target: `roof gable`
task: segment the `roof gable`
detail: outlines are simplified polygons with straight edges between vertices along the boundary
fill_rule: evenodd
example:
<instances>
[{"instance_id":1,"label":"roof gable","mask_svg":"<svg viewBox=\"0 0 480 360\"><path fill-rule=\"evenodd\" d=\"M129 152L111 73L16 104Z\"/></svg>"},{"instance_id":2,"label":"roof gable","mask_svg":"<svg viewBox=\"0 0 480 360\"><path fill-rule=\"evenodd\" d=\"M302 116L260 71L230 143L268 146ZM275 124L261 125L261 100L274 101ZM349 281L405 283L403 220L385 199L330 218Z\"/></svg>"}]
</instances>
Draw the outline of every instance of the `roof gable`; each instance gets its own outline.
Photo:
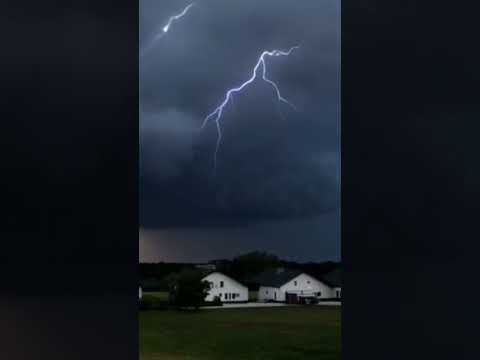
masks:
<instances>
[{"instance_id":1,"label":"roof gable","mask_svg":"<svg viewBox=\"0 0 480 360\"><path fill-rule=\"evenodd\" d=\"M279 269L274 269L262 273L258 275L254 280L261 286L273 287L278 288L287 283L301 274L303 273L297 270Z\"/></svg>"},{"instance_id":2,"label":"roof gable","mask_svg":"<svg viewBox=\"0 0 480 360\"><path fill-rule=\"evenodd\" d=\"M321 280L325 282L327 284L332 287L341 287L341 273L340 268L337 267L337 268L321 276Z\"/></svg>"},{"instance_id":3,"label":"roof gable","mask_svg":"<svg viewBox=\"0 0 480 360\"><path fill-rule=\"evenodd\" d=\"M206 280L207 277L214 274L217 274L229 279L233 282L237 284L242 287L247 288L247 287L235 279L221 272L217 271L213 271L211 272L210 272L202 278L202 280Z\"/></svg>"}]
</instances>

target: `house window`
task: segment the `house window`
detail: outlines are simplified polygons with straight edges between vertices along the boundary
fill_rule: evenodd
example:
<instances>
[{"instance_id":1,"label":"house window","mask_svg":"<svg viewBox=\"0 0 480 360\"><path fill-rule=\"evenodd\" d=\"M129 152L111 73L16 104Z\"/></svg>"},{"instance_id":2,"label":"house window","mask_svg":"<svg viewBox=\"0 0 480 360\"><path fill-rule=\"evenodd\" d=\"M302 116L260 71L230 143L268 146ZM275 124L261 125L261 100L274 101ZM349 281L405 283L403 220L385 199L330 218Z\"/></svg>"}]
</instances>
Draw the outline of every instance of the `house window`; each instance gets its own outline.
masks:
<instances>
[{"instance_id":1,"label":"house window","mask_svg":"<svg viewBox=\"0 0 480 360\"><path fill-rule=\"evenodd\" d=\"M223 288L224 286L224 281L220 281L220 287Z\"/></svg>"},{"instance_id":2,"label":"house window","mask_svg":"<svg viewBox=\"0 0 480 360\"><path fill-rule=\"evenodd\" d=\"M232 295L232 299L235 299L237 294L233 293Z\"/></svg>"},{"instance_id":3,"label":"house window","mask_svg":"<svg viewBox=\"0 0 480 360\"><path fill-rule=\"evenodd\" d=\"M310 284L310 280L307 280L307 284Z\"/></svg>"},{"instance_id":4,"label":"house window","mask_svg":"<svg viewBox=\"0 0 480 360\"><path fill-rule=\"evenodd\" d=\"M317 292L316 294L319 298L321 296L321 292Z\"/></svg>"},{"instance_id":5,"label":"house window","mask_svg":"<svg viewBox=\"0 0 480 360\"><path fill-rule=\"evenodd\" d=\"M222 296L222 293L219 293L219 297L221 300Z\"/></svg>"},{"instance_id":6,"label":"house window","mask_svg":"<svg viewBox=\"0 0 480 360\"><path fill-rule=\"evenodd\" d=\"M340 290L336 290L336 297L339 298L340 298Z\"/></svg>"},{"instance_id":7,"label":"house window","mask_svg":"<svg viewBox=\"0 0 480 360\"><path fill-rule=\"evenodd\" d=\"M294 281L294 286L297 286L297 281Z\"/></svg>"}]
</instances>

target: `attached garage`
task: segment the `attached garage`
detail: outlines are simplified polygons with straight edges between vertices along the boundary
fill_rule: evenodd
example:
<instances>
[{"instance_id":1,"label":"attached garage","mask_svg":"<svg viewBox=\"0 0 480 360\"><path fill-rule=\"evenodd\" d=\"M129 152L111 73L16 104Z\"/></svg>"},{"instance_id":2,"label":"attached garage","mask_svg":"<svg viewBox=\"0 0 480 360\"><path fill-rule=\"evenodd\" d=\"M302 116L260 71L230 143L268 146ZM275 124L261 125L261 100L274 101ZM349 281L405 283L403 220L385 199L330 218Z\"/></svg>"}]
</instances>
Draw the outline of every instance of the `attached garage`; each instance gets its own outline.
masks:
<instances>
[{"instance_id":1,"label":"attached garage","mask_svg":"<svg viewBox=\"0 0 480 360\"><path fill-rule=\"evenodd\" d=\"M335 296L334 289L329 284L301 271L295 271L279 268L262 274L256 279L259 284L258 300L262 302L277 302L300 303L302 298L330 299Z\"/></svg>"}]
</instances>

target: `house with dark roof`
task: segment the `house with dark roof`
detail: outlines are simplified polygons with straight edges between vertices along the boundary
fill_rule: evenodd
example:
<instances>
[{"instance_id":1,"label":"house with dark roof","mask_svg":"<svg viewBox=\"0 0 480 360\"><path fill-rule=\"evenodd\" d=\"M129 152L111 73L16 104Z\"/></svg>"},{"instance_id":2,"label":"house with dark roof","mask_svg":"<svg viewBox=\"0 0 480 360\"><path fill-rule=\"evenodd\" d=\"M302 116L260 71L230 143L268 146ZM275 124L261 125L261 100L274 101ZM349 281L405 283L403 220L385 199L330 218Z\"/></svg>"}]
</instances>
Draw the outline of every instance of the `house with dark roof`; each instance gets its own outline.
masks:
<instances>
[{"instance_id":1,"label":"house with dark roof","mask_svg":"<svg viewBox=\"0 0 480 360\"><path fill-rule=\"evenodd\" d=\"M341 275L340 268L337 267L337 268L332 271L321 276L321 280L331 287L333 290L333 297L339 299L341 298Z\"/></svg>"},{"instance_id":2,"label":"house with dark roof","mask_svg":"<svg viewBox=\"0 0 480 360\"><path fill-rule=\"evenodd\" d=\"M337 279L335 274L330 275L330 280L319 279L312 276L301 271L279 268L262 273L258 276L256 280L260 286L258 293L258 300L261 302L275 301L276 302L301 302L301 298L309 298L314 297L318 299L330 299L336 297L336 287L340 288L339 279L339 274ZM340 297L340 291L337 296Z\"/></svg>"}]
</instances>

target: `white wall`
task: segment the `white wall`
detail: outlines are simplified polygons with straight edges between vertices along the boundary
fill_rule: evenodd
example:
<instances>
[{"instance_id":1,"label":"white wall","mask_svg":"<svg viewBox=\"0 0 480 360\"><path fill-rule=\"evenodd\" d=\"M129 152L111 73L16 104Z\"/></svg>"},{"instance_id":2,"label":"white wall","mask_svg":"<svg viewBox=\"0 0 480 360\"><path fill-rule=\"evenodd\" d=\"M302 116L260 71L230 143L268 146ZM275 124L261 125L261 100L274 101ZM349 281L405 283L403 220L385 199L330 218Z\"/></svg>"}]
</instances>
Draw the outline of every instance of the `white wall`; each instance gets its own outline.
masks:
<instances>
[{"instance_id":1,"label":"white wall","mask_svg":"<svg viewBox=\"0 0 480 360\"><path fill-rule=\"evenodd\" d=\"M298 276L287 283L280 288L285 300L285 292L294 293L301 295L317 296L319 298L330 298L334 296L334 292L332 288L320 281L306 274L303 273ZM317 294L320 293L320 295Z\"/></svg>"},{"instance_id":2,"label":"white wall","mask_svg":"<svg viewBox=\"0 0 480 360\"><path fill-rule=\"evenodd\" d=\"M275 292L277 295L277 301L281 301L278 299L280 295L280 290L279 288L269 287L260 286L259 288L258 295L258 301L261 302L265 302L269 300L275 300Z\"/></svg>"},{"instance_id":3,"label":"white wall","mask_svg":"<svg viewBox=\"0 0 480 360\"><path fill-rule=\"evenodd\" d=\"M333 297L337 297L341 298L341 287L335 287L333 293ZM337 296L337 291L338 291L340 296Z\"/></svg>"},{"instance_id":4,"label":"white wall","mask_svg":"<svg viewBox=\"0 0 480 360\"><path fill-rule=\"evenodd\" d=\"M319 298L331 298L335 296L335 291L327 285L312 277L306 274L302 273L279 288L260 286L258 296L259 301L264 302L268 300L271 300L283 302L286 300L286 292L291 293L295 293L299 295L316 296ZM276 294L276 300L275 297L275 292Z\"/></svg>"},{"instance_id":5,"label":"white wall","mask_svg":"<svg viewBox=\"0 0 480 360\"><path fill-rule=\"evenodd\" d=\"M143 288L139 287L139 300L143 299L142 298L142 289Z\"/></svg>"},{"instance_id":6,"label":"white wall","mask_svg":"<svg viewBox=\"0 0 480 360\"><path fill-rule=\"evenodd\" d=\"M241 302L248 301L248 288L235 280L223 274L215 271L202 279L211 283L211 288L208 294L204 301L213 301L216 296L219 296L222 302ZM229 294L236 294L235 298ZM221 282L223 282L223 287L221 286Z\"/></svg>"}]
</instances>

